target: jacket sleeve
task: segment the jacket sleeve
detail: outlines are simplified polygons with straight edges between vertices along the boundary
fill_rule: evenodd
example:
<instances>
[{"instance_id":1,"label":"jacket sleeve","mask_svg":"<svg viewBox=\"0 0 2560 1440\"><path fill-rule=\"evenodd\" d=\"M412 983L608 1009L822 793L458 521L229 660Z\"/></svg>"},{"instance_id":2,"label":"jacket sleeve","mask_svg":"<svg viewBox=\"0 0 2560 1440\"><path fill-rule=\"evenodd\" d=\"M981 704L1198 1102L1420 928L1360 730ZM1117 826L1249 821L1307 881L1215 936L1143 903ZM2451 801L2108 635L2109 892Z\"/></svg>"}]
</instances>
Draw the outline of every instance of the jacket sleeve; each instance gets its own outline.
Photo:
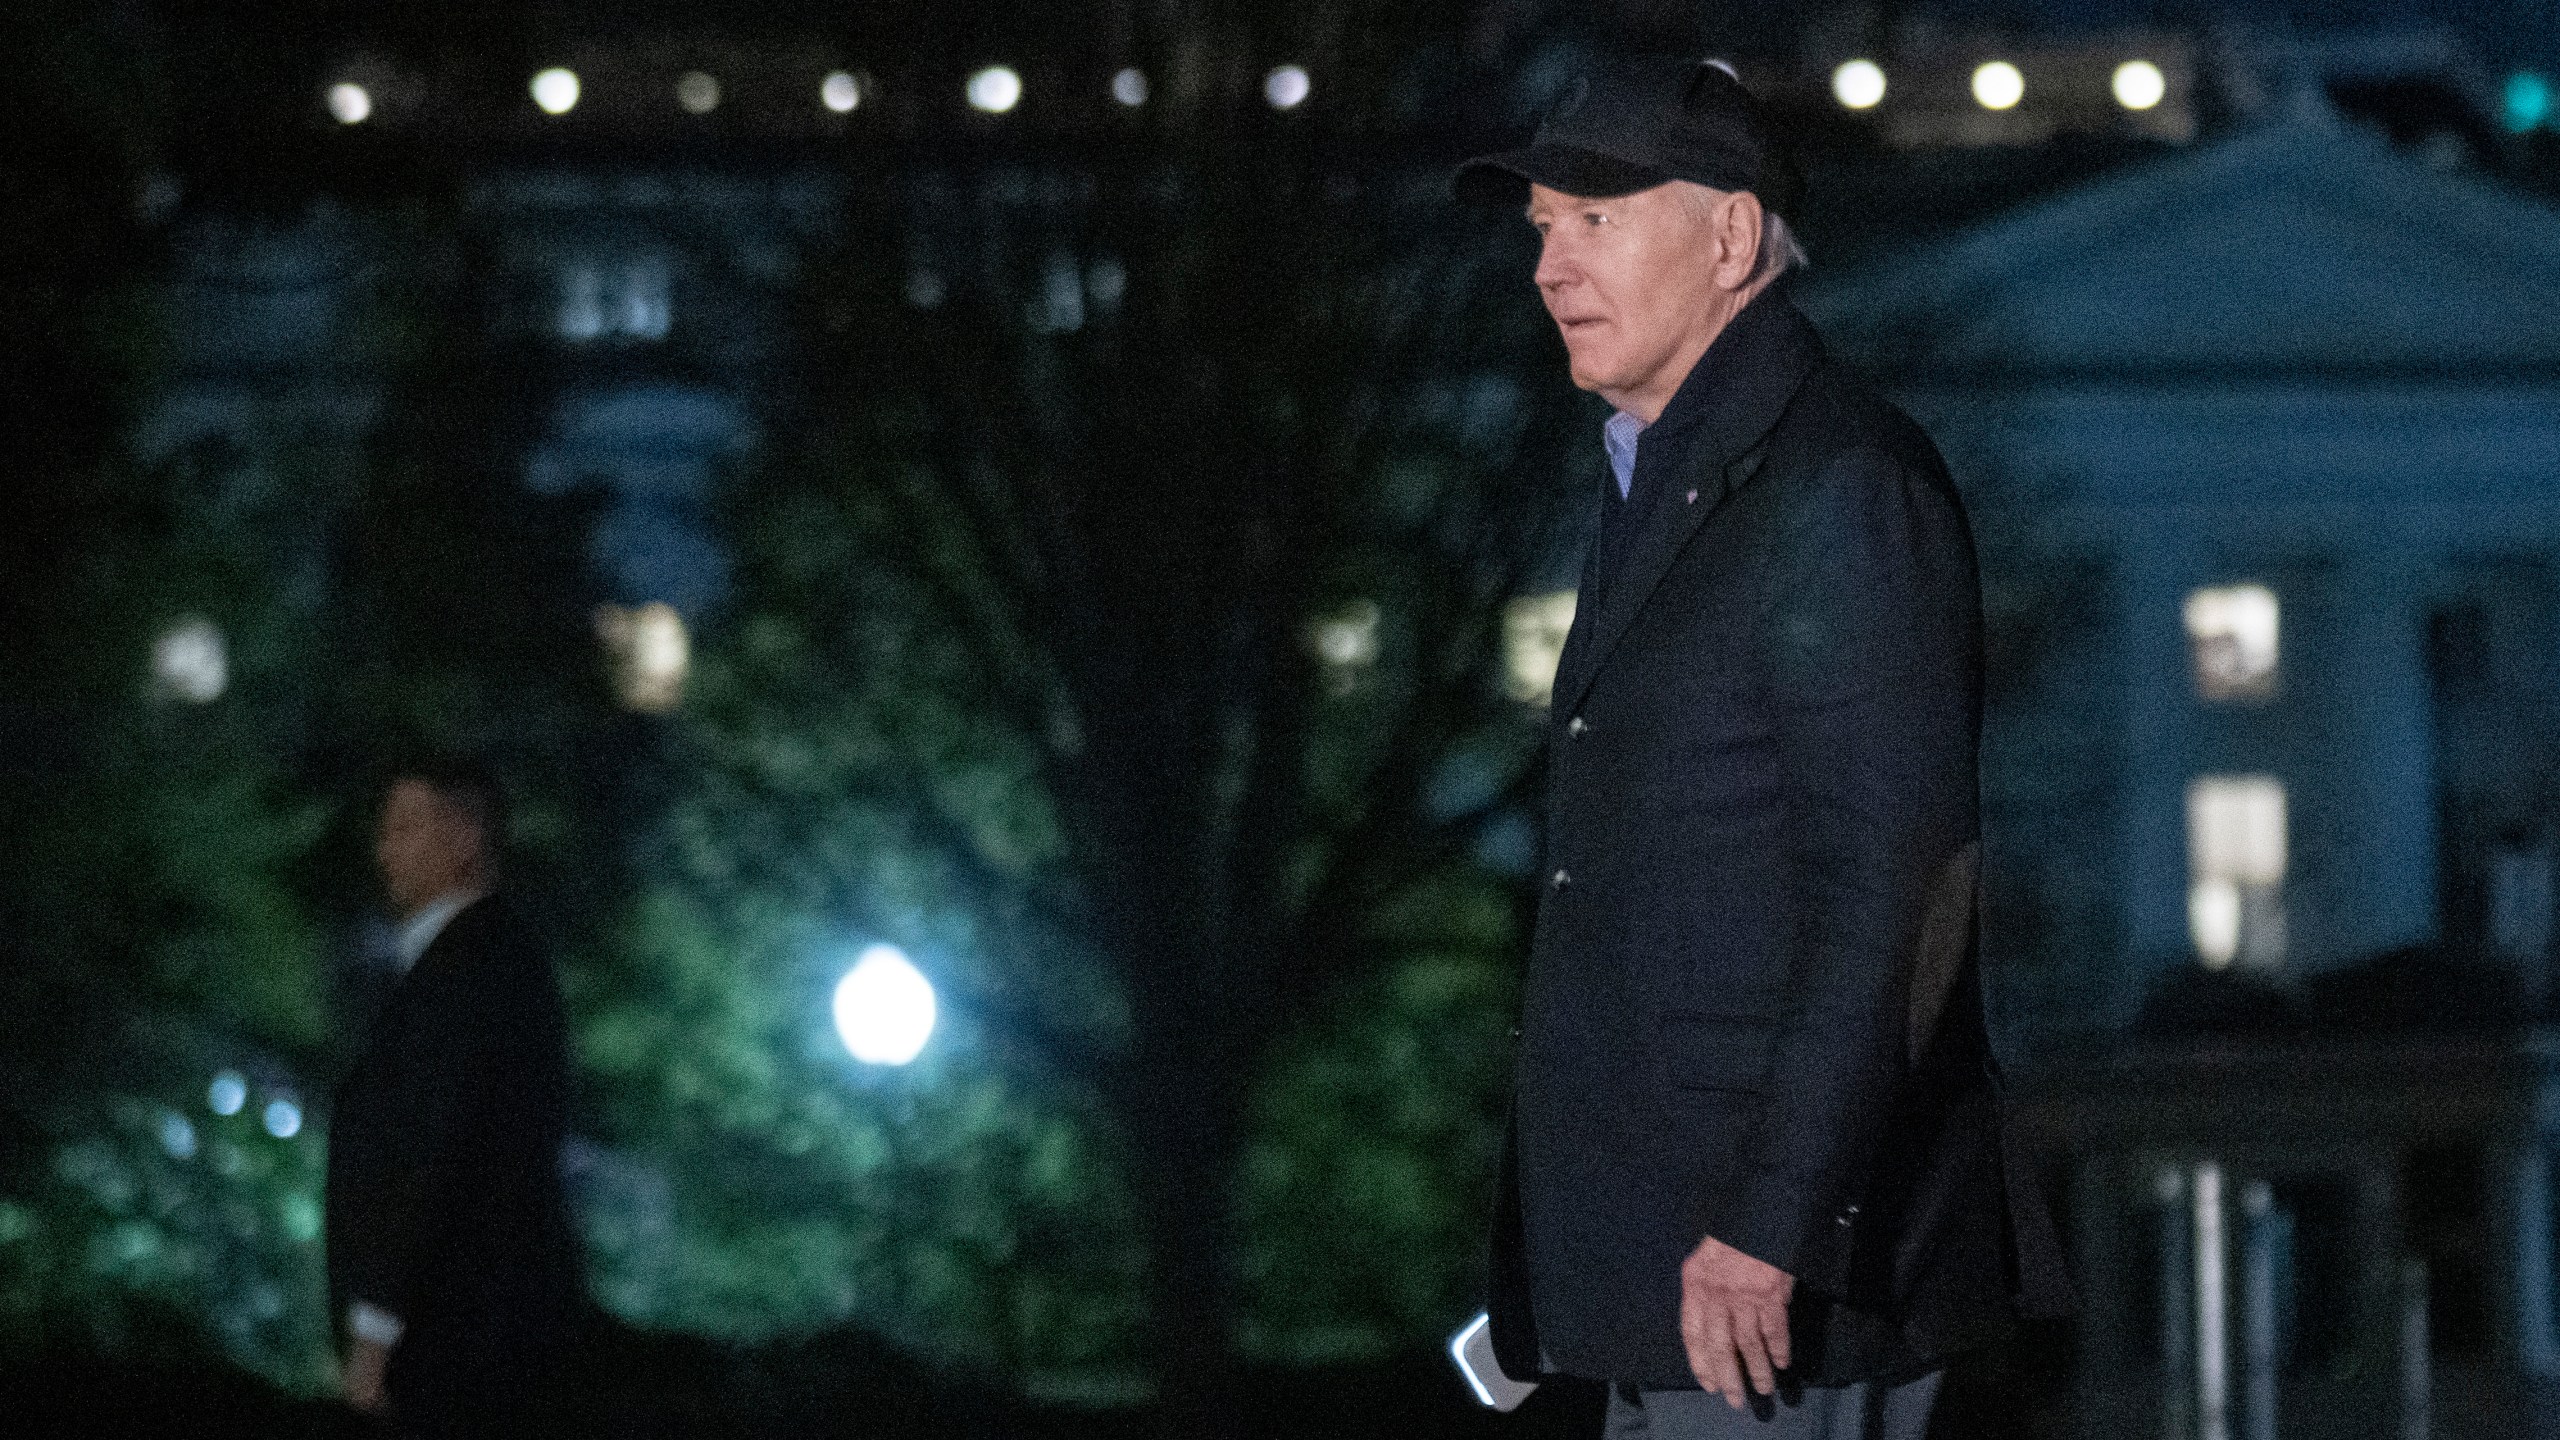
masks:
<instances>
[{"instance_id":1,"label":"jacket sleeve","mask_svg":"<svg viewBox=\"0 0 2560 1440\"><path fill-rule=\"evenodd\" d=\"M1978 830L1976 778L1981 646L1978 578L1962 506L1941 474L1922 471L1875 448L1859 448L1831 459L1774 539L1764 571L1760 638L1780 766L1783 878L1789 906L1788 982L1774 1041L1767 1093L1738 1175L1708 1200L1708 1234L1791 1273L1815 1291L1839 1292L1847 1247L1814 1241L1843 1224L1902 1078L1910 971L1931 882Z\"/></svg>"}]
</instances>

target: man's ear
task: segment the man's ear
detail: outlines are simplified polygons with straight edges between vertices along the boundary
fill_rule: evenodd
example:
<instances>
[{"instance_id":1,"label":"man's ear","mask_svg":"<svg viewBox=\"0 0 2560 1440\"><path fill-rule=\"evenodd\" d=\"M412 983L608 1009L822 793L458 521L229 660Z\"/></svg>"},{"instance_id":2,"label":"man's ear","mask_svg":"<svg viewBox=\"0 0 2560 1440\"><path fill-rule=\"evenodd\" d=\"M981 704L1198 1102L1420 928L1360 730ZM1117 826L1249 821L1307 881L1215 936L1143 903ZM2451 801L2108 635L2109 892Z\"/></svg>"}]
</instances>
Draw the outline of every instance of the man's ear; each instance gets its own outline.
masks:
<instances>
[{"instance_id":1,"label":"man's ear","mask_svg":"<svg viewBox=\"0 0 2560 1440\"><path fill-rule=\"evenodd\" d=\"M1758 268L1758 252L1763 229L1763 208L1757 196L1747 190L1733 193L1721 208L1718 225L1720 256L1715 278L1722 288L1739 291L1747 286Z\"/></svg>"}]
</instances>

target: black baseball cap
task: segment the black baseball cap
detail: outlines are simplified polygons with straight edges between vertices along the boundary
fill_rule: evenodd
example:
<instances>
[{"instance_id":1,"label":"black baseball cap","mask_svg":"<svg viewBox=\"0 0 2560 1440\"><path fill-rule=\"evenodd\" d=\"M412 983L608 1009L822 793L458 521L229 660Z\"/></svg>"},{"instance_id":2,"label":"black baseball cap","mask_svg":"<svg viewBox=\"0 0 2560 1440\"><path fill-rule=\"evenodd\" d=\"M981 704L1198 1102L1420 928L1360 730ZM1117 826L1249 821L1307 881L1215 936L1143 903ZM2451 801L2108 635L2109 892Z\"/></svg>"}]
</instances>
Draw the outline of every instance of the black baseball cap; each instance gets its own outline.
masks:
<instances>
[{"instance_id":1,"label":"black baseball cap","mask_svg":"<svg viewBox=\"0 0 2560 1440\"><path fill-rule=\"evenodd\" d=\"M1458 170L1454 186L1461 200L1492 206L1520 206L1533 183L1583 198L1606 198L1629 194L1673 180L1687 180L1721 191L1752 191L1766 208L1787 216L1802 193L1796 170L1775 141L1761 106L1722 62L1647 55L1599 60L1568 84L1525 147L1469 160Z\"/></svg>"}]
</instances>

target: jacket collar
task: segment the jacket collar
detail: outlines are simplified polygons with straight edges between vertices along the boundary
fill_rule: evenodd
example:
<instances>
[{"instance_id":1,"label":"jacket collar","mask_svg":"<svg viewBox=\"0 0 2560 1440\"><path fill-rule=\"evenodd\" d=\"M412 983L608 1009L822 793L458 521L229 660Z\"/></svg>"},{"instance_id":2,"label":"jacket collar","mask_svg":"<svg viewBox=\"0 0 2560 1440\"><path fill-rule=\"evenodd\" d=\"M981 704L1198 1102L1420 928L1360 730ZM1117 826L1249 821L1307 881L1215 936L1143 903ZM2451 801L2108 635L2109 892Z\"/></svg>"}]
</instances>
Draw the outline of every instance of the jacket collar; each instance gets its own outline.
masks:
<instances>
[{"instance_id":1,"label":"jacket collar","mask_svg":"<svg viewBox=\"0 0 2560 1440\"><path fill-rule=\"evenodd\" d=\"M1823 343L1799 310L1783 295L1772 290L1758 296L1733 317L1690 372L1644 439L1656 443L1703 443L1704 450L1691 455L1701 469L1726 466L1748 454L1772 428L1802 382L1824 356Z\"/></svg>"},{"instance_id":2,"label":"jacket collar","mask_svg":"<svg viewBox=\"0 0 2560 1440\"><path fill-rule=\"evenodd\" d=\"M1815 329L1782 294L1762 293L1733 318L1700 359L1653 426L1644 431L1638 463L1646 511L1630 520L1639 526L1598 604L1581 607L1570 634L1552 701L1553 713L1566 716L1578 705L1600 667L1699 526L1756 472L1763 442L1805 382L1826 357ZM1666 448L1676 453L1666 474L1645 463Z\"/></svg>"}]
</instances>

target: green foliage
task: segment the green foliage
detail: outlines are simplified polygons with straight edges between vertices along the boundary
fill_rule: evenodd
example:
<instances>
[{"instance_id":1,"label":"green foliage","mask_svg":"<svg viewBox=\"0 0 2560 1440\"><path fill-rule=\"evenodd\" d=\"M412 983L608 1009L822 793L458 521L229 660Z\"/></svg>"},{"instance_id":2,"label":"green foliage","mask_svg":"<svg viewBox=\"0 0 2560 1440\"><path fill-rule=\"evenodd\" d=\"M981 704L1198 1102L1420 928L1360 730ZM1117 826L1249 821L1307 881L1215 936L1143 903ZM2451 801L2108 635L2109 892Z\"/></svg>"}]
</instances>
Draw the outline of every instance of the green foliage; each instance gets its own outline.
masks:
<instances>
[{"instance_id":1,"label":"green foliage","mask_svg":"<svg viewBox=\"0 0 2560 1440\"><path fill-rule=\"evenodd\" d=\"M1403 958L1344 993L1284 1044L1258 1095L1240 1182L1242 1315L1238 1342L1246 1356L1265 1363L1310 1365L1369 1361L1428 1345L1482 1299L1481 1256L1512 1052L1506 1033L1517 1006L1513 899L1481 876L1458 871L1405 908L1426 925L1392 939L1409 948Z\"/></svg>"},{"instance_id":2,"label":"green foliage","mask_svg":"<svg viewBox=\"0 0 2560 1440\"><path fill-rule=\"evenodd\" d=\"M1521 887L1474 858L1485 826L1517 826L1539 730L1496 683L1501 607L1548 536L1518 391L1466 368L1501 329L1461 301L1481 248L1353 257L1336 243L1345 214L1272 227L1314 199L1220 193L1200 227L1166 223L1135 242L1129 318L1072 340L1034 338L962 301L919 316L862 257L902 253L894 239L848 237L845 273L826 273L811 362L825 406L726 494L735 598L700 643L667 760L679 783L654 827L644 896L620 937L578 968L582 1055L608 1101L612 1145L589 1215L604 1296L631 1320L745 1337L854 1321L1049 1394L1128 1395L1179 1350L1301 1362L1428 1345L1471 1306L1506 1066ZM883 1073L852 1064L827 1027L828 991L860 945L885 939L913 954L942 994L946 1025L915 1067ZM1360 632L1345 659L1326 660L1318 629L1347 615ZM1205 1219L1188 1241L1167 1224L1168 1204Z\"/></svg>"},{"instance_id":3,"label":"green foliage","mask_svg":"<svg viewBox=\"0 0 2560 1440\"><path fill-rule=\"evenodd\" d=\"M227 1118L208 1110L202 1075L165 1062L168 1086L153 1093L101 1089L54 1112L43 1166L0 1202L0 1343L23 1349L50 1348L228 1361L290 1389L316 1394L334 1384L334 1363L325 1315L320 1239L321 1142L311 1128L285 1139L267 1133L264 1109L277 1094L252 1087L245 1103Z\"/></svg>"},{"instance_id":4,"label":"green foliage","mask_svg":"<svg viewBox=\"0 0 2560 1440\"><path fill-rule=\"evenodd\" d=\"M747 1339L857 1322L948 1360L1000 1368L1059 1390L1104 1388L1131 1353L1141 1252L1118 1167L1089 1108L1015 1028L1023 1023L1106 1040L1125 1023L1090 963L1063 934L1039 952L1015 949L1033 902L1018 888L989 892L989 876L1021 885L1057 862L1060 840L1012 733L970 709L967 671L903 609L882 603L846 490L819 484L767 508L763 493L744 497L739 614L701 648L679 738L689 782L660 821L660 862L610 965L579 966L580 1055L607 1100L609 1131L664 1176L664 1185L605 1190L589 1217L602 1297L627 1319ZM852 1062L830 1027L830 991L864 943L901 944L933 978L946 1008L934 1045L913 1068L885 1073Z\"/></svg>"}]
</instances>

